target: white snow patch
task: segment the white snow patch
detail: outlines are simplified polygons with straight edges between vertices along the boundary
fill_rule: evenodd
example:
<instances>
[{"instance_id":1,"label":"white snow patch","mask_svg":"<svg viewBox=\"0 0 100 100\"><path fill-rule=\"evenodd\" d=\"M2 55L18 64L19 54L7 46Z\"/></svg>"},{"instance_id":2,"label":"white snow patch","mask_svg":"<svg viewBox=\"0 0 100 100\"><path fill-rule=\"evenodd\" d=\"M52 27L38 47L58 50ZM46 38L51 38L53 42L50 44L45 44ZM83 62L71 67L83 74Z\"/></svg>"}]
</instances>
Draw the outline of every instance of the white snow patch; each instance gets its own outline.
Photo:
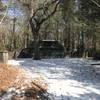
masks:
<instances>
[{"instance_id":1,"label":"white snow patch","mask_svg":"<svg viewBox=\"0 0 100 100\"><path fill-rule=\"evenodd\" d=\"M50 95L51 100L100 100L100 78L94 76L96 75L91 68L91 67L87 60L83 59L79 59L77 58L71 59L67 58L65 59L45 59L36 61L31 59L25 59L9 60L9 64L16 65L17 65L24 69L28 72L30 76L35 77L35 75L42 75L47 81L49 86L48 91L51 95L51 97Z\"/></svg>"}]
</instances>

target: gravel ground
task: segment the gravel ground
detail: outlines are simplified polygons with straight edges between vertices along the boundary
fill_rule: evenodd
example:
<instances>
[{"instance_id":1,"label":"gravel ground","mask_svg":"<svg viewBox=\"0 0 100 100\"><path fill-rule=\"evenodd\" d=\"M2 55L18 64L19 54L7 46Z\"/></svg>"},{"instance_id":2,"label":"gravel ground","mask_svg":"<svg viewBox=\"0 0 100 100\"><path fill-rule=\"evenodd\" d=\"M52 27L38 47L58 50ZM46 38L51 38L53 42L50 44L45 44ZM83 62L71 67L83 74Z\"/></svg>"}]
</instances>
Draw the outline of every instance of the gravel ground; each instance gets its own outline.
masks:
<instances>
[{"instance_id":1,"label":"gravel ground","mask_svg":"<svg viewBox=\"0 0 100 100\"><path fill-rule=\"evenodd\" d=\"M24 59L10 60L8 64L17 65L21 67L27 71L33 78L34 75L38 73L41 76L45 78L45 79L48 83L49 88L48 89L49 96L50 100L100 100L100 65L96 65L90 64L94 62L85 59L71 58L73 59L67 58L63 59L45 59L36 61L31 59Z\"/></svg>"}]
</instances>

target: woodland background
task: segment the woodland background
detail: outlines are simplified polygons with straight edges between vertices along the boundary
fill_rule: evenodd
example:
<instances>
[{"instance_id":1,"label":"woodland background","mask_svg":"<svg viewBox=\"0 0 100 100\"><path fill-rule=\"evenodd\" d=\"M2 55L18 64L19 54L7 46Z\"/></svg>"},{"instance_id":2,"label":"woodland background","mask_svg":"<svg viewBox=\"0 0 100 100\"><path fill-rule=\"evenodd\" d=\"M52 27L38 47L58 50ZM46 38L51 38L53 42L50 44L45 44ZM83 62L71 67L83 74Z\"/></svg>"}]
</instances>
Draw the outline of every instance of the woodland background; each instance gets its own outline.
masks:
<instances>
[{"instance_id":1,"label":"woodland background","mask_svg":"<svg viewBox=\"0 0 100 100\"><path fill-rule=\"evenodd\" d=\"M53 40L58 40L65 47L66 55L74 56L74 53L77 52L79 57L88 56L100 55L100 1L98 0L0 0L0 50L7 50L10 52L18 52L23 48L27 47L32 40L36 39L39 40L37 41L46 39ZM46 21L45 21L39 26L39 30L35 32L36 31L32 30L32 26L30 22L30 20L37 29L38 25L36 22L40 21L44 18L45 18L48 17ZM54 14L52 14L49 18L48 16L53 10L55 10ZM39 13L34 16L36 10ZM39 8L43 8L42 9L38 11ZM55 3L50 3L53 2Z\"/></svg>"}]
</instances>

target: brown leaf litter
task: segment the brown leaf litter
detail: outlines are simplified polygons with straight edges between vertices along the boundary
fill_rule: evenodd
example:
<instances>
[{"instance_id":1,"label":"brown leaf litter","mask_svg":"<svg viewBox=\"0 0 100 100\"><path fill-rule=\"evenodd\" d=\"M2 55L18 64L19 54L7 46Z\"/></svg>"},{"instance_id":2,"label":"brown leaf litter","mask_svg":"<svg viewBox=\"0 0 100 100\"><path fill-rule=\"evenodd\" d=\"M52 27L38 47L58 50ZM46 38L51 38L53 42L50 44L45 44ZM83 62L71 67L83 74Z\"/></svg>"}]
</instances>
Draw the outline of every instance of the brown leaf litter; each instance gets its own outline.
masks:
<instances>
[{"instance_id":1,"label":"brown leaf litter","mask_svg":"<svg viewBox=\"0 0 100 100\"><path fill-rule=\"evenodd\" d=\"M32 79L28 76L26 71L22 69L18 68L20 67L11 66L13 65L0 64L0 98L1 98L0 100L3 98L3 99L4 100L5 100L4 98L6 98L6 100L38 100L42 99L40 100L46 100L48 99L47 94L47 90L48 86L44 79L42 78L44 77L37 77L34 79Z\"/></svg>"}]
</instances>

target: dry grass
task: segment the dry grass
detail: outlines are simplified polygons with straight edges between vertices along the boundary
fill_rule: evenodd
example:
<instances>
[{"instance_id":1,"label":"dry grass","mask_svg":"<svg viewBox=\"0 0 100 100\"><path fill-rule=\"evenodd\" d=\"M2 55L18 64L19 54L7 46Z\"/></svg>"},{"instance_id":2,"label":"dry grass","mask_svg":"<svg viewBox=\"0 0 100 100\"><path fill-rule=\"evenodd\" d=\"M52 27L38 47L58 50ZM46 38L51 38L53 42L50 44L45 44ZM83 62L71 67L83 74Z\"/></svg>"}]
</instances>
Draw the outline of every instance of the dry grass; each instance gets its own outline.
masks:
<instances>
[{"instance_id":1,"label":"dry grass","mask_svg":"<svg viewBox=\"0 0 100 100\"><path fill-rule=\"evenodd\" d=\"M27 72L22 69L20 69L14 66L2 64L0 64L0 94L5 95L6 95L6 94L9 89L13 89L10 92L12 93L13 91L16 95L13 95L11 100L39 100L40 98L44 98L42 99L45 100L43 99L47 97L44 96L44 93L46 93L48 86L46 82L45 84L45 79L44 81L43 77L36 77L36 79L32 80L31 79L30 77L29 79L29 75L27 78ZM20 95L18 95L17 94L18 90Z\"/></svg>"},{"instance_id":2,"label":"dry grass","mask_svg":"<svg viewBox=\"0 0 100 100\"><path fill-rule=\"evenodd\" d=\"M12 66L4 64L0 64L0 91L5 90L12 86L14 81L16 80L16 76L18 75L18 69Z\"/></svg>"}]
</instances>

